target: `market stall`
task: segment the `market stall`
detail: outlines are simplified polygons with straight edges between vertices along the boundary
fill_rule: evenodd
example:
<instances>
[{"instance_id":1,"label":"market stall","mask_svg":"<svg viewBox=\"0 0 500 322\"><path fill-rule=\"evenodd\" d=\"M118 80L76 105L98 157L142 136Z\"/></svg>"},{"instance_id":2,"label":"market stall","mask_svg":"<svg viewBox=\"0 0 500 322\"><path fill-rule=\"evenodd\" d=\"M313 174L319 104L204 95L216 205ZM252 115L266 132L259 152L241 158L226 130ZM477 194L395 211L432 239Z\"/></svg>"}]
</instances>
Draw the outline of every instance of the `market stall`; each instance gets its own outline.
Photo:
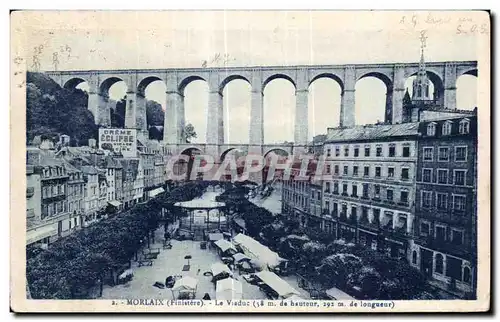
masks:
<instances>
[{"instance_id":1,"label":"market stall","mask_svg":"<svg viewBox=\"0 0 500 322\"><path fill-rule=\"evenodd\" d=\"M286 259L281 258L277 253L271 250L267 247L263 245L256 240L246 235L242 234L238 234L233 238L233 242L237 247L243 251L245 255L249 257L258 261L261 265L260 269L273 269L286 261Z\"/></svg>"},{"instance_id":2,"label":"market stall","mask_svg":"<svg viewBox=\"0 0 500 322\"><path fill-rule=\"evenodd\" d=\"M242 283L232 278L226 278L217 282L216 287L216 300L237 300L242 299Z\"/></svg>"},{"instance_id":3,"label":"market stall","mask_svg":"<svg viewBox=\"0 0 500 322\"><path fill-rule=\"evenodd\" d=\"M275 299L285 299L290 297L294 295L300 295L300 292L296 290L285 281L275 274L275 273L267 271L263 271L256 274L257 278L258 277L266 287L261 287L266 294L271 297L278 297Z\"/></svg>"},{"instance_id":4,"label":"market stall","mask_svg":"<svg viewBox=\"0 0 500 322\"><path fill-rule=\"evenodd\" d=\"M214 282L230 277L234 276L233 275L232 271L228 268L228 266L221 263L214 263L211 267L211 272L213 277L212 280Z\"/></svg>"},{"instance_id":5,"label":"market stall","mask_svg":"<svg viewBox=\"0 0 500 322\"><path fill-rule=\"evenodd\" d=\"M198 280L194 278L189 276L185 276L175 281L175 283L171 290L172 290L173 297L179 299L194 299L195 297L197 288ZM177 296L175 296L175 293L177 293Z\"/></svg>"}]
</instances>

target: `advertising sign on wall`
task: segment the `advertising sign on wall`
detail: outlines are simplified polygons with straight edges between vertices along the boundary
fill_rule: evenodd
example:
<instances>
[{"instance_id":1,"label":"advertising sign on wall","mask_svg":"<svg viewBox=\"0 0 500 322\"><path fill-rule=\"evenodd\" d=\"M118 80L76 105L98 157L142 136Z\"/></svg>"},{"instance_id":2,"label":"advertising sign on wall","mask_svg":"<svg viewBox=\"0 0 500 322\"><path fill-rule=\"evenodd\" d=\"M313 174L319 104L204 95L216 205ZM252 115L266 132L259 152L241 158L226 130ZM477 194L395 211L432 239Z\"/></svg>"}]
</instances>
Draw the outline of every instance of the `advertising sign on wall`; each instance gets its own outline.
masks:
<instances>
[{"instance_id":1,"label":"advertising sign on wall","mask_svg":"<svg viewBox=\"0 0 500 322\"><path fill-rule=\"evenodd\" d=\"M137 157L137 129L104 129L100 128L99 131L99 148L104 150L108 150L116 152L121 152L124 157Z\"/></svg>"}]
</instances>

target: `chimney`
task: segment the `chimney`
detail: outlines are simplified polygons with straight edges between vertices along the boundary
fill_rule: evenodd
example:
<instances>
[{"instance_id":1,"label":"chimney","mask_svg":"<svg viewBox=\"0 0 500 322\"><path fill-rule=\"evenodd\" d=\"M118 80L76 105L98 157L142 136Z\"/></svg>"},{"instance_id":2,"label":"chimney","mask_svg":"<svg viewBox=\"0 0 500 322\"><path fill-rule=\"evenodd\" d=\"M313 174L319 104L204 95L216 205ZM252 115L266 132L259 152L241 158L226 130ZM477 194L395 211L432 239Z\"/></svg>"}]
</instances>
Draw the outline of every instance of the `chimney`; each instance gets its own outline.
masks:
<instances>
[{"instance_id":1,"label":"chimney","mask_svg":"<svg viewBox=\"0 0 500 322\"><path fill-rule=\"evenodd\" d=\"M89 139L88 142L89 147L92 148L96 148L96 140L94 139Z\"/></svg>"}]
</instances>

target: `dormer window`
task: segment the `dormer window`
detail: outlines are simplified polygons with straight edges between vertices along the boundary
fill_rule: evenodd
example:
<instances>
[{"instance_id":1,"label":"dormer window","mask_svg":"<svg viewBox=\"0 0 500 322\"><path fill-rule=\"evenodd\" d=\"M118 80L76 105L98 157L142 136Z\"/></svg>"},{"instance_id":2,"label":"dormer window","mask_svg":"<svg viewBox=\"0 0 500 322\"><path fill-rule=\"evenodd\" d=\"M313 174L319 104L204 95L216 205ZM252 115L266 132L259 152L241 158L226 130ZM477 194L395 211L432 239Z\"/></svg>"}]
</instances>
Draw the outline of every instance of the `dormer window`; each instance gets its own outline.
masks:
<instances>
[{"instance_id":1,"label":"dormer window","mask_svg":"<svg viewBox=\"0 0 500 322\"><path fill-rule=\"evenodd\" d=\"M427 135L429 136L433 136L435 135L436 127L436 123L432 122L427 125Z\"/></svg>"},{"instance_id":2,"label":"dormer window","mask_svg":"<svg viewBox=\"0 0 500 322\"><path fill-rule=\"evenodd\" d=\"M459 133L462 134L468 134L470 131L470 121L468 119L464 119L460 121L459 126Z\"/></svg>"},{"instance_id":3,"label":"dormer window","mask_svg":"<svg viewBox=\"0 0 500 322\"><path fill-rule=\"evenodd\" d=\"M451 121L447 121L443 123L442 131L442 135L450 135L451 133L452 122Z\"/></svg>"}]
</instances>

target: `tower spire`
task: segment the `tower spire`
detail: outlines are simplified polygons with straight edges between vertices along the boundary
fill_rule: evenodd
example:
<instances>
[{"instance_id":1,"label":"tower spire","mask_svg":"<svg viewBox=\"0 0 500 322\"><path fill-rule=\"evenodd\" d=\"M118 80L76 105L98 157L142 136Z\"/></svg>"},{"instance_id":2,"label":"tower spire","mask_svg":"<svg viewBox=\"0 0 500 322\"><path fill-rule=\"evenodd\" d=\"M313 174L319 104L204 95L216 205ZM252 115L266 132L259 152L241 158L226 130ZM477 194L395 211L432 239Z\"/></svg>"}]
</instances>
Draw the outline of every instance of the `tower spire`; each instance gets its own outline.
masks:
<instances>
[{"instance_id":1,"label":"tower spire","mask_svg":"<svg viewBox=\"0 0 500 322\"><path fill-rule=\"evenodd\" d=\"M422 30L420 34L421 50L421 56L419 66L419 71L424 71L425 73L425 64L424 53L424 49L426 46L426 41L428 37L426 36L425 31L426 30Z\"/></svg>"},{"instance_id":2,"label":"tower spire","mask_svg":"<svg viewBox=\"0 0 500 322\"><path fill-rule=\"evenodd\" d=\"M426 41L428 37L426 35L426 31L422 30L420 33L420 49L421 55L419 65L419 69L416 77L413 82L413 88L412 99L413 103L424 103L430 101L430 96L429 89L430 81L428 78L425 64L424 53L424 49L426 46Z\"/></svg>"}]
</instances>

